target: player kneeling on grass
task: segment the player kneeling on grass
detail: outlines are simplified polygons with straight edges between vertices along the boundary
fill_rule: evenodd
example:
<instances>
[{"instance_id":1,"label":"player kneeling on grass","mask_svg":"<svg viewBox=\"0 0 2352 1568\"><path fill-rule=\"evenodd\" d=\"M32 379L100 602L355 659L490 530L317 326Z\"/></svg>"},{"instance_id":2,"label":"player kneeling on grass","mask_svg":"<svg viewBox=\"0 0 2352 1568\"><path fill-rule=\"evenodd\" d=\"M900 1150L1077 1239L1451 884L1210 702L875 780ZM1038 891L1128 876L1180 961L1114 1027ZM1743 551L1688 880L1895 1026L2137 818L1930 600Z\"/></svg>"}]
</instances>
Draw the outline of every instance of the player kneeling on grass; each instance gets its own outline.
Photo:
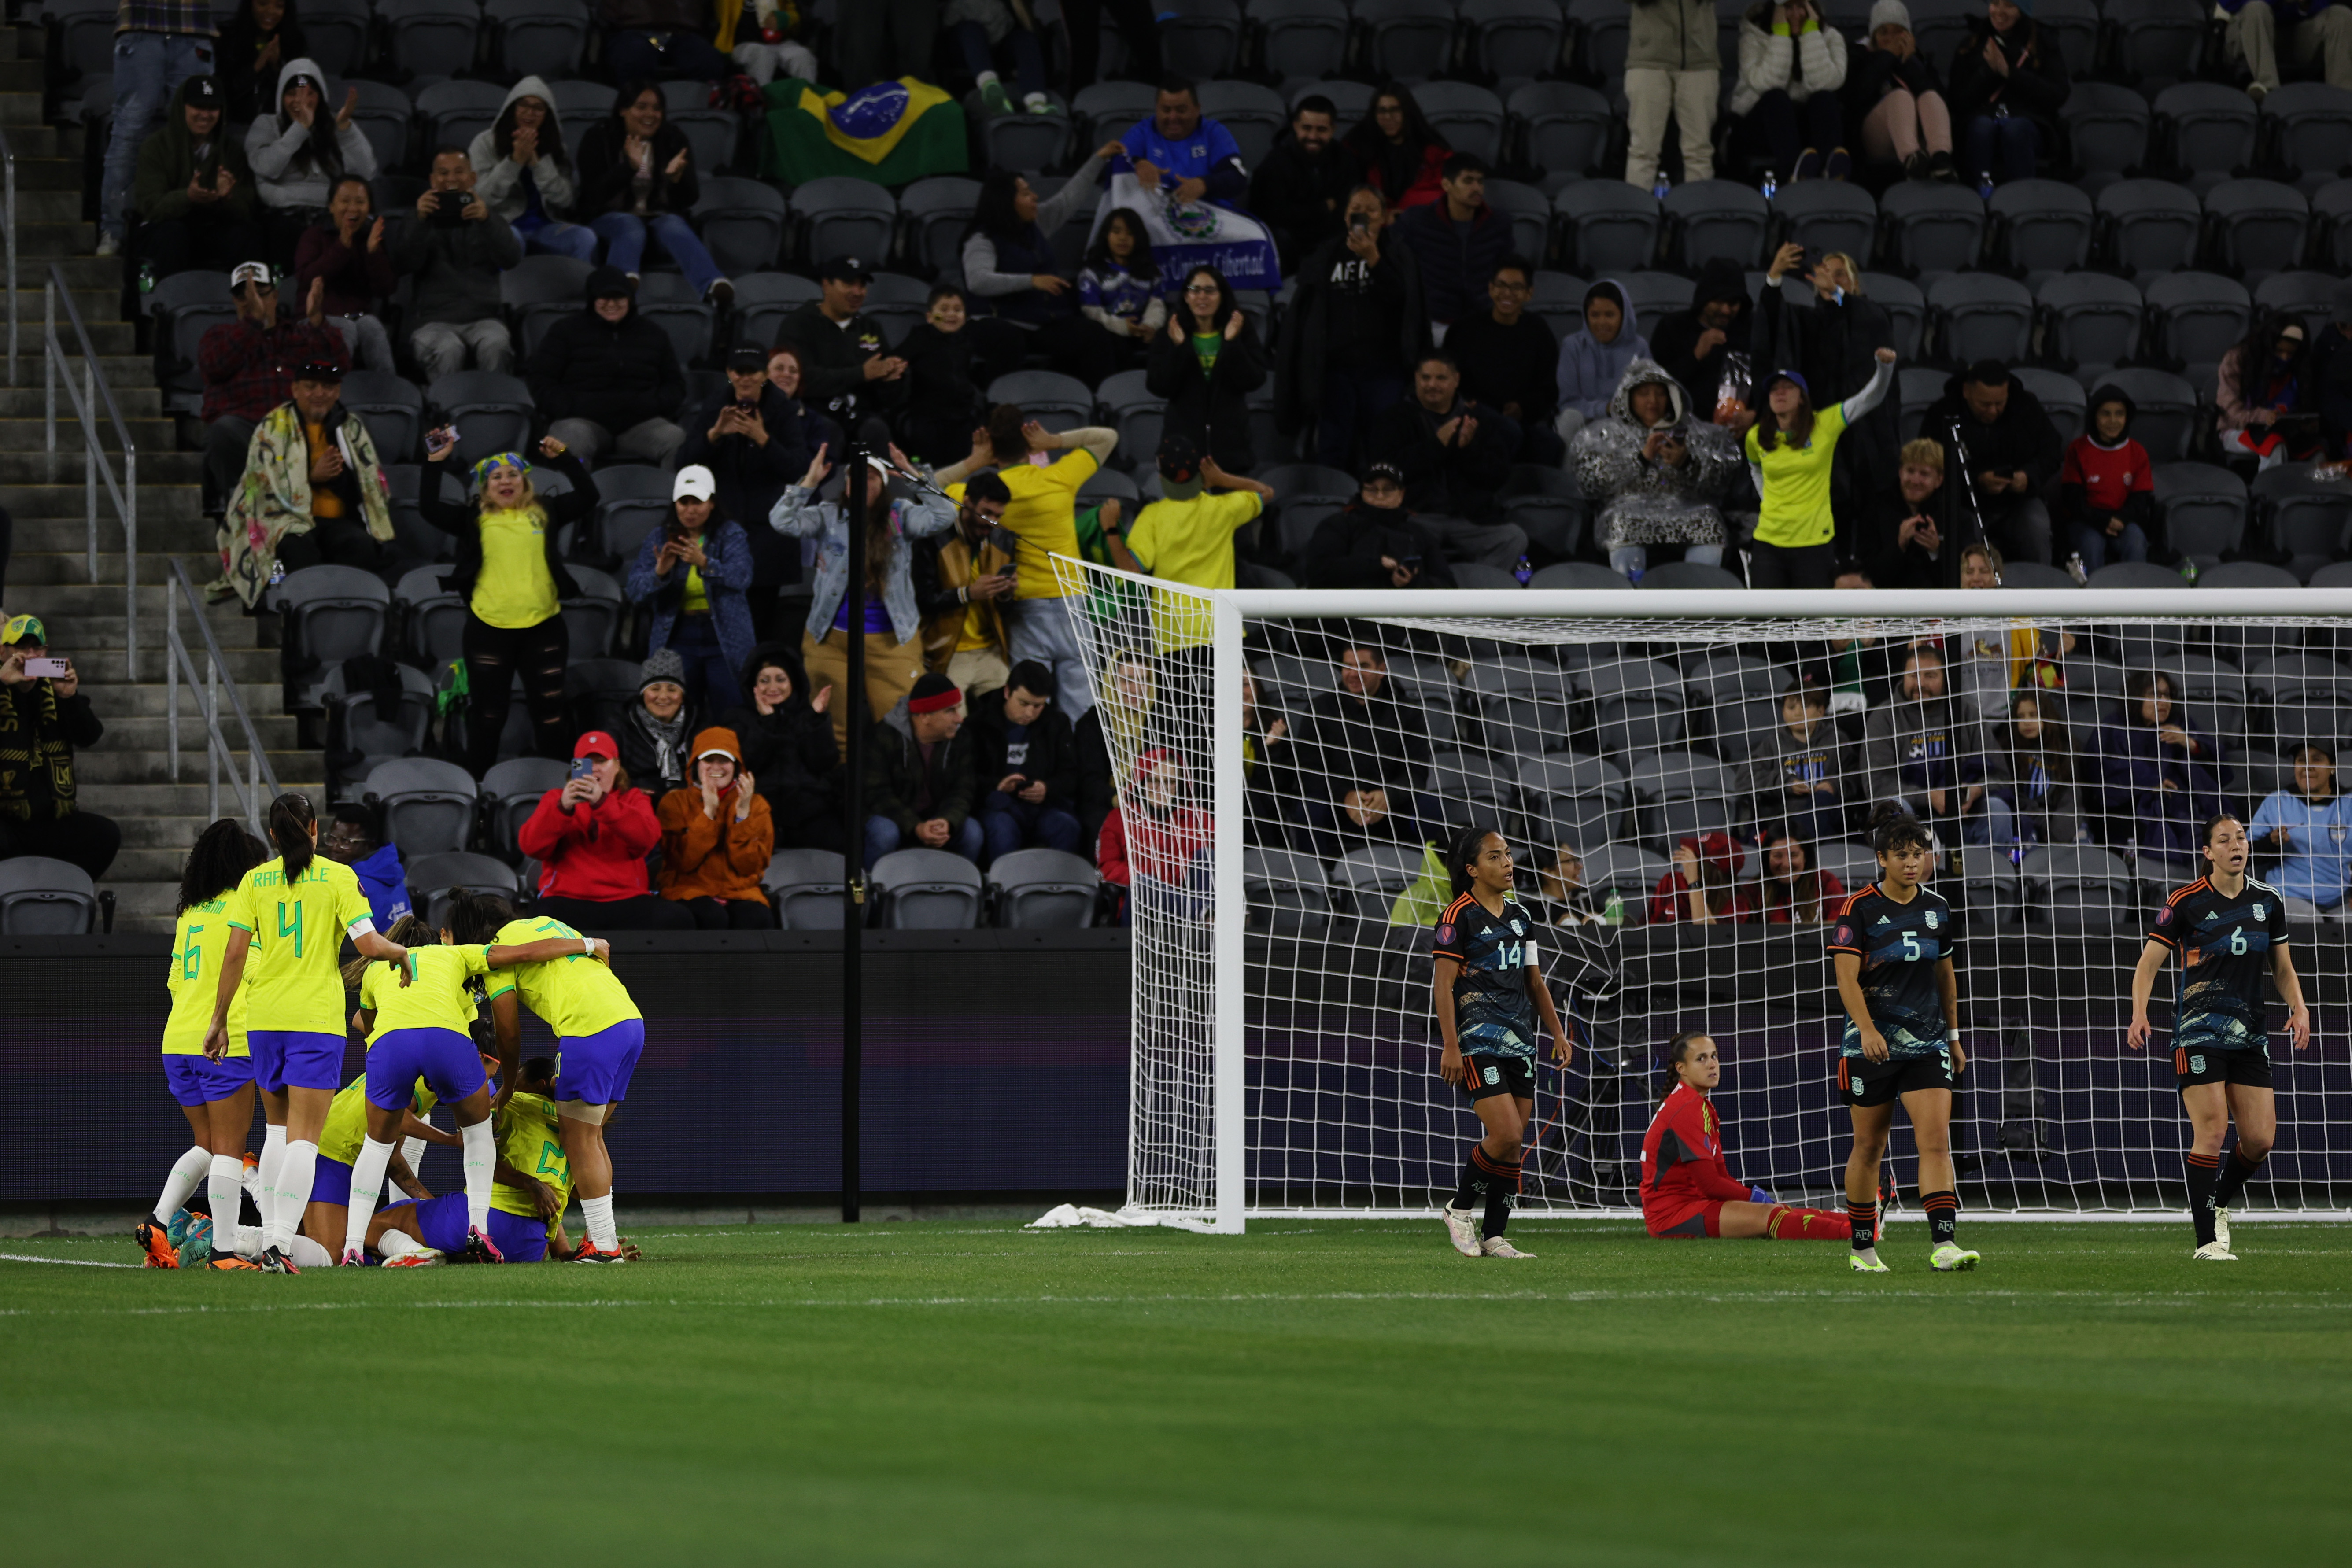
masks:
<instances>
[{"instance_id":1,"label":"player kneeling on grass","mask_svg":"<svg viewBox=\"0 0 2352 1568\"><path fill-rule=\"evenodd\" d=\"M1467 1093L1486 1132L1465 1163L1456 1194L1444 1212L1446 1227L1454 1248L1468 1257L1528 1258L1503 1238L1509 1213L1519 1191L1522 1138L1533 1109L1536 1017L1538 1010L1563 1068L1573 1054L1539 968L1535 921L1512 895L1515 868L1509 846L1498 833L1475 827L1455 838L1448 859L1455 895L1433 930L1433 1005L1443 1044L1441 1076Z\"/></svg>"},{"instance_id":2,"label":"player kneeling on grass","mask_svg":"<svg viewBox=\"0 0 2352 1568\"><path fill-rule=\"evenodd\" d=\"M1953 1088L1966 1059L1959 1039L1957 982L1952 958L1959 935L1948 904L1923 884L1934 866L1927 829L1898 805L1881 805L1870 826L1879 879L1843 901L1829 942L1839 994L1848 1014L1836 1081L1853 1118L1853 1145L1845 1174L1852 1234L1851 1268L1858 1272L1887 1272L1876 1254L1880 1170L1898 1098L1912 1124L1917 1151L1921 1200L1931 1227L1931 1267L1941 1272L1973 1268L1980 1255L1960 1248L1956 1240L1958 1205L1949 1141Z\"/></svg>"},{"instance_id":3,"label":"player kneeling on grass","mask_svg":"<svg viewBox=\"0 0 2352 1568\"><path fill-rule=\"evenodd\" d=\"M364 1072L335 1095L322 1126L310 1202L288 1255L299 1268L332 1267L346 1235L353 1184L353 1165L364 1145L369 1111L368 1081ZM451 1147L462 1147L459 1137L438 1130L424 1120L436 1103L435 1093L420 1078L411 1081L412 1099L404 1109L403 1131L410 1137ZM404 1156L396 1153L390 1163L390 1173L402 1191L419 1198L430 1195Z\"/></svg>"},{"instance_id":4,"label":"player kneeling on grass","mask_svg":"<svg viewBox=\"0 0 2352 1568\"><path fill-rule=\"evenodd\" d=\"M1729 1174L1723 1149L1722 1126L1709 1096L1721 1079L1721 1061L1714 1040L1701 1032L1675 1036L1665 1051L1670 1089L1643 1140L1641 1190L1643 1217L1650 1235L1658 1237L1708 1237L1804 1240L1848 1239L1853 1232L1848 1218L1824 1211L1780 1204L1768 1192L1739 1182Z\"/></svg>"},{"instance_id":5,"label":"player kneeling on grass","mask_svg":"<svg viewBox=\"0 0 2352 1568\"><path fill-rule=\"evenodd\" d=\"M2158 915L2134 975L2127 1045L2134 1052L2145 1048L2151 1033L2147 1007L2156 977L2174 952L2184 963L2177 986L2173 1033L2175 1075L2194 1136L2186 1168L2199 1260L2232 1261L2228 1209L2271 1149L2277 1125L2262 983L2266 971L2290 1009L2288 1030L2296 1051L2310 1045L2310 1018L2289 953L2284 900L2276 889L2245 876L2251 843L2240 819L2225 813L2206 821L2203 837L2208 874L2172 894ZM2234 1114L2239 1136L2226 1171L2221 1168L2221 1150Z\"/></svg>"},{"instance_id":6,"label":"player kneeling on grass","mask_svg":"<svg viewBox=\"0 0 2352 1568\"><path fill-rule=\"evenodd\" d=\"M495 1159L488 1080L469 1032L479 993L474 980L498 969L549 961L565 954L599 954L603 942L576 935L504 944L456 944L446 928L433 945L428 930L417 921L401 963L355 963L361 1005L353 1025L370 1032L367 1063L367 1138L352 1165L341 1264L360 1266L375 1196L380 1192L418 1079L457 1112L469 1227L463 1245L485 1262L501 1260L488 1222ZM394 931L403 932L415 918L410 915Z\"/></svg>"}]
</instances>

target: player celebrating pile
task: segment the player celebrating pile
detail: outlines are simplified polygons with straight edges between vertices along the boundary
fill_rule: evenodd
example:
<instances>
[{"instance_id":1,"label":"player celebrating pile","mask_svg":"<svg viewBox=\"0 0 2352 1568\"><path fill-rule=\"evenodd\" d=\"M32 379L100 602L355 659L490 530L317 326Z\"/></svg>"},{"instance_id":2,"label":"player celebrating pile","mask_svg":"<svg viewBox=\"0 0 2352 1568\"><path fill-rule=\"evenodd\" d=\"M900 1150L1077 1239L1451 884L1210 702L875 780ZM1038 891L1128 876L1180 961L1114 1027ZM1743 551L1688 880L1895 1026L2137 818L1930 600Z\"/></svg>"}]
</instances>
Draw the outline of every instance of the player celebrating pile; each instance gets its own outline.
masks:
<instances>
[{"instance_id":1,"label":"player celebrating pile","mask_svg":"<svg viewBox=\"0 0 2352 1568\"><path fill-rule=\"evenodd\" d=\"M1530 938L1537 924L1512 895L1515 862L1501 834L1474 828L1456 837L1448 859L1456 896L1440 918L1434 931L1433 1003L1443 1043L1441 1076L1467 1093L1486 1132L1466 1160L1456 1194L1444 1213L1446 1227L1454 1248L1467 1257L1528 1258L1503 1238L1509 1213L1520 1187L1521 1139L1533 1110L1534 1023L1538 1008L1560 1064L1569 1064L1573 1054L1541 973L1537 945ZM1483 1227L1474 1212L1484 1199Z\"/></svg>"},{"instance_id":2,"label":"player celebrating pile","mask_svg":"<svg viewBox=\"0 0 2352 1568\"><path fill-rule=\"evenodd\" d=\"M1854 1140L1845 1175L1854 1271L1888 1272L1876 1255L1880 1167L1898 1097L1913 1126L1919 1163L1919 1184L1932 1237L1931 1267L1939 1271L1972 1269L1980 1257L1956 1243L1958 1207L1948 1131L1955 1079L1967 1062L1959 1038L1957 983L1952 956L1959 936L1948 904L1922 884L1933 866L1927 830L1899 806L1885 804L1873 815L1871 838L1880 869L1879 879L1845 900L1828 946L1847 1018L1837 1083L1852 1111Z\"/></svg>"},{"instance_id":3,"label":"player celebrating pile","mask_svg":"<svg viewBox=\"0 0 2352 1568\"><path fill-rule=\"evenodd\" d=\"M2273 1146L2276 1120L2262 985L2266 969L2290 1009L2288 1029L2294 1049L2308 1048L2311 1021L2289 953L2284 900L2275 889L2245 875L2251 844L2242 821L2226 813L2208 819L2203 836L2208 874L2171 894L2156 919L2134 976L2127 1046L2137 1052L2151 1037L2147 1009L2154 981L2171 952L2179 952L2184 966L2177 985L2173 1033L2175 1073L2194 1134L2186 1165L2199 1260L2231 1261L2228 1208ZM2239 1138L2226 1172L2221 1168L2221 1149L2234 1114Z\"/></svg>"},{"instance_id":4,"label":"player celebrating pile","mask_svg":"<svg viewBox=\"0 0 2352 1568\"><path fill-rule=\"evenodd\" d=\"M1713 1038L1694 1031L1673 1037L1664 1057L1673 1085L1645 1136L1643 1147L1641 1193L1645 1226L1652 1237L1843 1240L1852 1235L1849 1219L1828 1212L1779 1204L1770 1194L1730 1176L1722 1144L1722 1124L1708 1094L1721 1079L1720 1057Z\"/></svg>"}]
</instances>

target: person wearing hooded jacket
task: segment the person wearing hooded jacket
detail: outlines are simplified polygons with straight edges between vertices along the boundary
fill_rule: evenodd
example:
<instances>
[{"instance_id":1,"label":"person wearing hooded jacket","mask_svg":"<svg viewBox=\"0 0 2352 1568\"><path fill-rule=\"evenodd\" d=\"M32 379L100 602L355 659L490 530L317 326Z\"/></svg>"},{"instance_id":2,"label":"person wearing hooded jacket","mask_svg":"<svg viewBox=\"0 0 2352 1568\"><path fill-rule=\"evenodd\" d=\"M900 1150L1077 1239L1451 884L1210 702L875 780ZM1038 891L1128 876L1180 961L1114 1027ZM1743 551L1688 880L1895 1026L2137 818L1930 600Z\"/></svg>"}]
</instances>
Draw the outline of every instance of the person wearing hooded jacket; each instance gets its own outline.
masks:
<instances>
[{"instance_id":1,"label":"person wearing hooded jacket","mask_svg":"<svg viewBox=\"0 0 2352 1568\"><path fill-rule=\"evenodd\" d=\"M1848 75L1846 38L1809 0L1759 0L1743 14L1739 24L1738 79L1728 103L1730 112L1745 121L1744 130L1769 146L1773 167L1793 182L1818 177L1843 180L1851 172L1840 91Z\"/></svg>"},{"instance_id":2,"label":"person wearing hooded jacket","mask_svg":"<svg viewBox=\"0 0 2352 1568\"><path fill-rule=\"evenodd\" d=\"M334 181L347 173L372 179L378 171L372 145L351 120L357 104L357 89L348 89L343 104L331 110L324 98L325 73L311 58L289 59L278 73L275 111L255 119L247 134L245 153L256 178L257 196L269 220L273 260L282 267L290 260L301 230L324 216Z\"/></svg>"},{"instance_id":3,"label":"person wearing hooded jacket","mask_svg":"<svg viewBox=\"0 0 2352 1568\"><path fill-rule=\"evenodd\" d=\"M223 129L225 96L211 77L198 76L184 80L174 91L160 125L139 147L131 205L142 217L138 248L159 279L197 268L226 272L260 252L256 180L242 149Z\"/></svg>"},{"instance_id":4,"label":"person wearing hooded jacket","mask_svg":"<svg viewBox=\"0 0 2352 1568\"><path fill-rule=\"evenodd\" d=\"M632 285L619 269L606 265L592 271L583 290L583 310L554 322L530 360L530 386L539 414L550 421L549 431L591 468L605 451L632 460L665 468L686 438L684 430L670 418L682 403L686 384L669 334L635 312Z\"/></svg>"},{"instance_id":5,"label":"person wearing hooded jacket","mask_svg":"<svg viewBox=\"0 0 2352 1568\"><path fill-rule=\"evenodd\" d=\"M548 252L593 262L598 241L593 230L571 221L577 197L576 171L564 140L559 111L548 84L539 76L528 74L509 88L496 121L473 139L467 154L476 174L475 195L521 239L525 253Z\"/></svg>"},{"instance_id":6,"label":"person wearing hooded jacket","mask_svg":"<svg viewBox=\"0 0 2352 1568\"><path fill-rule=\"evenodd\" d=\"M720 722L740 737L742 765L769 805L776 848L816 848L841 852L845 844L840 799L840 752L827 711L834 697L833 689L813 689L799 654L782 643L763 644L745 661L740 679L748 700L721 716Z\"/></svg>"},{"instance_id":7,"label":"person wearing hooded jacket","mask_svg":"<svg viewBox=\"0 0 2352 1568\"><path fill-rule=\"evenodd\" d=\"M687 785L665 794L656 809L662 830L661 892L664 898L685 907L699 930L762 930L773 928L776 920L761 883L774 851L775 832L768 801L757 793L757 778L742 766L740 741L731 730L714 727L698 731L692 744L692 773Z\"/></svg>"},{"instance_id":8,"label":"person wearing hooded jacket","mask_svg":"<svg viewBox=\"0 0 2352 1568\"><path fill-rule=\"evenodd\" d=\"M1276 344L1276 426L1286 433L1314 427L1318 461L1349 470L1358 440L1369 437L1374 422L1404 396L1412 360L1422 345L1425 331L1417 259L1410 247L1394 242L1393 214L1379 192L1361 184L1348 194L1343 217L1346 231L1316 246L1298 268L1294 300L1284 314Z\"/></svg>"},{"instance_id":9,"label":"person wearing hooded jacket","mask_svg":"<svg viewBox=\"0 0 2352 1568\"><path fill-rule=\"evenodd\" d=\"M1685 560L1718 566L1730 536L1722 510L1738 479L1742 461L1736 438L1718 425L1692 418L1685 390L1663 367L1644 358L1633 360L1601 418L1579 432L1572 456L1581 491L1595 511L1595 528L1613 568L1638 582L1653 545L1681 545Z\"/></svg>"},{"instance_id":10,"label":"person wearing hooded jacket","mask_svg":"<svg viewBox=\"0 0 2352 1568\"><path fill-rule=\"evenodd\" d=\"M1317 588L1455 587L1456 584L1437 540L1406 508L1403 473L1394 463L1377 458L1366 468L1358 497L1318 524L1304 554L1305 585Z\"/></svg>"},{"instance_id":11,"label":"person wearing hooded jacket","mask_svg":"<svg viewBox=\"0 0 2352 1568\"><path fill-rule=\"evenodd\" d=\"M1947 475L1957 475L1964 452L1970 482L1961 488L1963 496L1972 495L1982 531L2011 559L2052 563L2052 520L2041 494L2057 475L2063 457L2057 429L2037 397L1998 361L1985 359L1948 379L1944 396L1927 409L1920 428L1947 447Z\"/></svg>"},{"instance_id":12,"label":"person wearing hooded jacket","mask_svg":"<svg viewBox=\"0 0 2352 1568\"><path fill-rule=\"evenodd\" d=\"M1736 259L1717 257L1704 266L1690 307L1661 318L1650 337L1655 362L1678 382L1688 396L1690 408L1707 417L1724 402L1727 378L1734 381L1736 401L1748 401L1747 375L1737 374L1731 356L1745 356L1749 351L1753 314L1742 265Z\"/></svg>"},{"instance_id":13,"label":"person wearing hooded jacket","mask_svg":"<svg viewBox=\"0 0 2352 1568\"><path fill-rule=\"evenodd\" d=\"M2042 28L2017 0L1988 0L1986 16L1970 19L1967 37L1957 46L1949 71L1951 114L1961 129L1961 172L1964 178L2003 184L2033 177L2041 151L2056 145L2059 112L2072 88L2057 35Z\"/></svg>"},{"instance_id":14,"label":"person wearing hooded jacket","mask_svg":"<svg viewBox=\"0 0 2352 1568\"><path fill-rule=\"evenodd\" d=\"M2112 557L2142 563L2165 552L2161 541L2159 514L2153 499L2152 458L2128 432L2137 406L2120 388L2102 384L2088 400L2084 431L2066 447L2059 476L2057 521L2066 528L2068 540L2088 572L2099 570Z\"/></svg>"},{"instance_id":15,"label":"person wearing hooded jacket","mask_svg":"<svg viewBox=\"0 0 2352 1568\"><path fill-rule=\"evenodd\" d=\"M1601 279L1588 288L1582 304L1583 328L1561 339L1556 376L1560 406L1555 426L1563 443L1571 443L1584 425L1603 414L1633 359L1653 359L1650 343L1639 331L1636 316L1626 290L1615 279Z\"/></svg>"},{"instance_id":16,"label":"person wearing hooded jacket","mask_svg":"<svg viewBox=\"0 0 2352 1568\"><path fill-rule=\"evenodd\" d=\"M1769 265L1749 338L1752 383L1759 398L1767 374L1792 368L1801 374L1818 409L1858 396L1877 373L1876 350L1896 342L1894 319L1865 294L1864 279L1853 258L1843 252L1823 253L1808 274L1801 271L1805 250L1793 244L1781 246ZM1891 400L1878 402L1858 417L1840 440L1832 474L1832 500L1836 517L1843 520L1862 500L1894 483L1896 453L1901 444L1899 407ZM1790 303L1808 288L1815 297L1810 310Z\"/></svg>"}]
</instances>

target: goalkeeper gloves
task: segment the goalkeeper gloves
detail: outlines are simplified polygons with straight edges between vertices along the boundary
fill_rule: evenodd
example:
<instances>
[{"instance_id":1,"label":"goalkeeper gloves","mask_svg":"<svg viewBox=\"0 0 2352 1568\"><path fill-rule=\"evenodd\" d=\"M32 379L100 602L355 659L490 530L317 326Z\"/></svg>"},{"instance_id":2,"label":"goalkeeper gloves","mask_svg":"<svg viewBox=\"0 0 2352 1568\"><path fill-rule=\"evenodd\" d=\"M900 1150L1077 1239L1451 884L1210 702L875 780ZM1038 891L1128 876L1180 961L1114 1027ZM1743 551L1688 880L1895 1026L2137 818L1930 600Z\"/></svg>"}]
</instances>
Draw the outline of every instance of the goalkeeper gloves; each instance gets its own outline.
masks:
<instances>
[{"instance_id":1,"label":"goalkeeper gloves","mask_svg":"<svg viewBox=\"0 0 2352 1568\"><path fill-rule=\"evenodd\" d=\"M1761 1205L1770 1205L1777 1202L1772 1194L1763 1189L1750 1185L1749 1194L1749 1201Z\"/></svg>"}]
</instances>

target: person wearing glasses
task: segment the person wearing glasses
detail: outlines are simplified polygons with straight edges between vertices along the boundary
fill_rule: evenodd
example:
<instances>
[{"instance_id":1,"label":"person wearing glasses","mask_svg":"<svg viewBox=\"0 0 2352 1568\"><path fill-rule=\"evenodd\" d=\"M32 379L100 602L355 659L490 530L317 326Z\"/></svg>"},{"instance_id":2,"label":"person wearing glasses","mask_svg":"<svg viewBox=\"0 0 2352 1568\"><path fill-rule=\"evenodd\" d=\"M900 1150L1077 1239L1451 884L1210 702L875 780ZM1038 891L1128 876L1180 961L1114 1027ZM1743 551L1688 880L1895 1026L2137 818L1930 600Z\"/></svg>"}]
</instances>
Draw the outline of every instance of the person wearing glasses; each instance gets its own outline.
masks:
<instances>
[{"instance_id":1,"label":"person wearing glasses","mask_svg":"<svg viewBox=\"0 0 2352 1568\"><path fill-rule=\"evenodd\" d=\"M1532 299L1535 267L1527 258L1512 252L1498 261L1486 289L1491 310L1454 321L1446 342L1462 372L1462 396L1476 405L1498 409L1519 426L1522 437L1516 459L1557 468L1564 457L1564 445L1556 430L1558 339L1549 321L1527 309Z\"/></svg>"},{"instance_id":2,"label":"person wearing glasses","mask_svg":"<svg viewBox=\"0 0 2352 1568\"><path fill-rule=\"evenodd\" d=\"M248 260L232 270L230 286L236 318L209 328L199 341L197 359L205 387L199 416L205 426L205 470L207 510L224 510L245 468L250 438L261 418L290 398L295 369L307 363L342 363L346 349L341 334L325 321L323 283L316 280L307 293L302 315L281 314L276 280L267 261Z\"/></svg>"}]
</instances>

